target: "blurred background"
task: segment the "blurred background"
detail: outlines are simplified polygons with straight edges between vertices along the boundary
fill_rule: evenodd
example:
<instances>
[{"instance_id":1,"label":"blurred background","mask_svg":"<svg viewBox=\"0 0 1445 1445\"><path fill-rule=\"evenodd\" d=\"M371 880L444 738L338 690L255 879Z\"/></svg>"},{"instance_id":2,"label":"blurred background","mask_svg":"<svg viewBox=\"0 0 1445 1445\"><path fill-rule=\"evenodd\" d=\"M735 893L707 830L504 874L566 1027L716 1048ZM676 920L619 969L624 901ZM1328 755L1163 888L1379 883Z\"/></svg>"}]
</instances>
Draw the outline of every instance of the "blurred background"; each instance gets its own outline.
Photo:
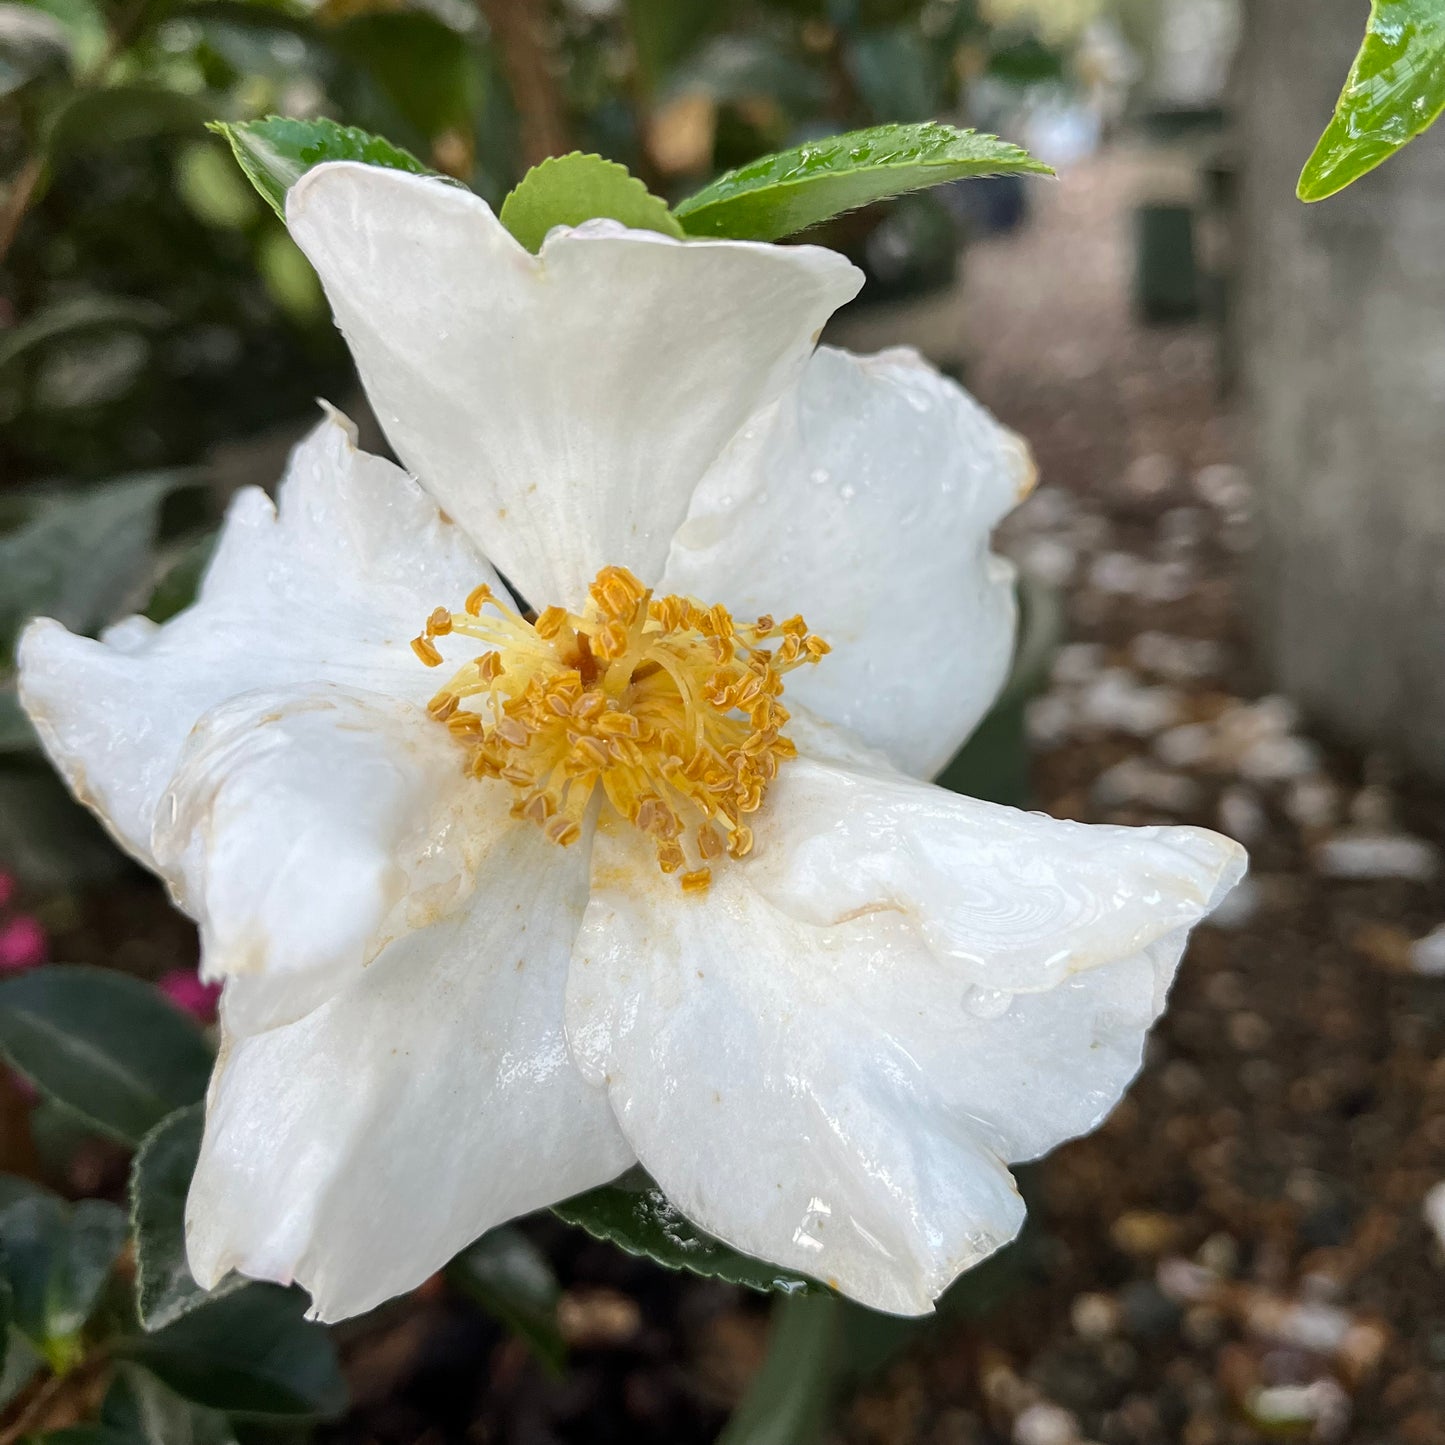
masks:
<instances>
[{"instance_id":1,"label":"blurred background","mask_svg":"<svg viewBox=\"0 0 1445 1445\"><path fill-rule=\"evenodd\" d=\"M245 482L271 486L322 395L359 417L366 407L312 271L204 121L323 114L386 136L497 203L532 162L579 147L616 158L669 198L779 146L877 122L936 118L995 131L1055 165L1060 178L970 180L853 213L809 237L847 252L869 279L828 340L859 350L910 343L961 380L1034 446L1042 483L998 539L1019 565L1026 621L1010 688L946 783L1085 821L1207 823L1250 846L1253 874L1195 940L1141 1079L1103 1129L1024 1172L1033 1220L1020 1242L962 1283L930 1326L876 1331L844 1320L825 1369L801 1352L767 1368L768 1300L628 1257L549 1217L526 1223L503 1275L458 1271L334 1334L350 1396L344 1414L313 1429L329 1443L712 1441L742 1400L727 1440L864 1445L1240 1445L1268 1439L1430 1445L1445 1436L1445 714L1445 139L1428 136L1341 196L1306 209L1293 188L1358 45L1367 7L1344 0L261 0L30 0L0 7L0 972L17 977L49 961L95 965L147 981L206 1026L215 1000L195 977L195 932L55 783L16 704L8 669L18 627L37 612L90 632L132 610L163 620L190 600L228 494ZM0 1082L0 1169L71 1199L120 1197L129 1152L9 1072ZM59 1422L30 1413L35 1377L8 1369L0 1391L0 1443ZM307 1438L237 1423L224 1439Z\"/></svg>"}]
</instances>

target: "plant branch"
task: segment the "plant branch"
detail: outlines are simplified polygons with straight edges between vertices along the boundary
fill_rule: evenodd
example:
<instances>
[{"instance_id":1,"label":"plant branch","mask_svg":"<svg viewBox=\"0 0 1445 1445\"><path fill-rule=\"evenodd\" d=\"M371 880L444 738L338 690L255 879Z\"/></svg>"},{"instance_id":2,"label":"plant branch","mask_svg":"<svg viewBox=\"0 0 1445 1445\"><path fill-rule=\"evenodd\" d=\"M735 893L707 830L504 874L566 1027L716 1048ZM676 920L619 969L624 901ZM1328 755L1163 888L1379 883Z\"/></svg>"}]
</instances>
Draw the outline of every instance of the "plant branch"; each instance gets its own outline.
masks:
<instances>
[{"instance_id":1,"label":"plant branch","mask_svg":"<svg viewBox=\"0 0 1445 1445\"><path fill-rule=\"evenodd\" d=\"M521 148L525 164L530 167L549 157L572 151L565 104L554 66L547 34L546 0L477 0L499 53L518 117Z\"/></svg>"}]
</instances>

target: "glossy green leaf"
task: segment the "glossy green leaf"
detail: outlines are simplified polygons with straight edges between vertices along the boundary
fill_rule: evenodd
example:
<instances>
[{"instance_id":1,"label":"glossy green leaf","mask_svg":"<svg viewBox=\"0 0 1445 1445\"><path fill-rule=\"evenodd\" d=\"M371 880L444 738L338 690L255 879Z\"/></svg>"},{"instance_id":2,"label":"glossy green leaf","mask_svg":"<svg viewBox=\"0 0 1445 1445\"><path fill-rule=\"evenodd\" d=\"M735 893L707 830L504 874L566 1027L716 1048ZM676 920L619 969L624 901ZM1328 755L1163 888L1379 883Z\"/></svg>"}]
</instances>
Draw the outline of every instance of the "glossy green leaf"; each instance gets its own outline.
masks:
<instances>
[{"instance_id":1,"label":"glossy green leaf","mask_svg":"<svg viewBox=\"0 0 1445 1445\"><path fill-rule=\"evenodd\" d=\"M698 1229L675 1208L656 1185L639 1169L620 1180L554 1206L554 1214L633 1255L648 1258L667 1268L740 1285L763 1292L794 1292L822 1288L815 1282L771 1264L741 1254Z\"/></svg>"},{"instance_id":2,"label":"glossy green leaf","mask_svg":"<svg viewBox=\"0 0 1445 1445\"><path fill-rule=\"evenodd\" d=\"M38 969L0 984L0 1052L33 1083L105 1133L124 1142L136 1143L167 1115L202 1098L212 1062L211 1049L197 1026L149 984L117 972L78 965L58 965Z\"/></svg>"},{"instance_id":3,"label":"glossy green leaf","mask_svg":"<svg viewBox=\"0 0 1445 1445\"><path fill-rule=\"evenodd\" d=\"M1300 199L1311 203L1332 196L1374 168L1431 125L1445 107L1445 5L1439 0L1373 0L1366 34L1338 100L1334 115L1305 166L1297 186Z\"/></svg>"},{"instance_id":4,"label":"glossy green leaf","mask_svg":"<svg viewBox=\"0 0 1445 1445\"><path fill-rule=\"evenodd\" d=\"M204 1120L204 1105L198 1103L169 1115L145 1137L132 1163L129 1191L132 1229L135 1241L137 1310L144 1329L156 1332L221 1295L246 1286L245 1278L230 1274L215 1291L207 1291L194 1280L186 1258L184 1217L186 1197L199 1154Z\"/></svg>"},{"instance_id":5,"label":"glossy green leaf","mask_svg":"<svg viewBox=\"0 0 1445 1445\"><path fill-rule=\"evenodd\" d=\"M505 1225L492 1230L459 1254L446 1269L449 1281L524 1340L541 1361L556 1371L560 1371L567 1352L557 1324L557 1302L561 1291L547 1258L519 1228Z\"/></svg>"},{"instance_id":6,"label":"glossy green leaf","mask_svg":"<svg viewBox=\"0 0 1445 1445\"><path fill-rule=\"evenodd\" d=\"M194 1403L240 1417L298 1419L334 1416L346 1406L346 1391L332 1339L325 1327L304 1320L305 1298L300 1292L262 1284L255 1284L207 1302L160 1331L119 1342L116 1352L142 1365L177 1394Z\"/></svg>"},{"instance_id":7,"label":"glossy green leaf","mask_svg":"<svg viewBox=\"0 0 1445 1445\"><path fill-rule=\"evenodd\" d=\"M775 240L802 231L833 216L882 199L961 178L1002 173L1051 173L1051 169L1020 148L995 137L934 122L881 126L816 141L760 159L724 175L674 208L674 214L690 235Z\"/></svg>"},{"instance_id":8,"label":"glossy green leaf","mask_svg":"<svg viewBox=\"0 0 1445 1445\"><path fill-rule=\"evenodd\" d=\"M0 1245L3 1249L3 1268L12 1293L14 1326L42 1352L55 1370L61 1371L77 1361L77 1337L94 1310L128 1235L125 1213L105 1200L85 1199L72 1206L57 1197L41 1194L18 1200L0 1213Z\"/></svg>"},{"instance_id":9,"label":"glossy green leaf","mask_svg":"<svg viewBox=\"0 0 1445 1445\"><path fill-rule=\"evenodd\" d=\"M212 122L209 128L227 139L238 163L260 194L284 220L285 192L307 171L324 162L350 160L420 175L435 174L412 154L364 131L325 119L303 120L272 116L240 123Z\"/></svg>"},{"instance_id":10,"label":"glossy green leaf","mask_svg":"<svg viewBox=\"0 0 1445 1445\"><path fill-rule=\"evenodd\" d=\"M498 215L503 224L529 251L538 252L549 229L559 225L573 226L594 218L610 218L634 229L650 230L678 238L684 233L662 200L654 195L623 166L596 155L573 153L548 159L533 167L507 196Z\"/></svg>"}]
</instances>

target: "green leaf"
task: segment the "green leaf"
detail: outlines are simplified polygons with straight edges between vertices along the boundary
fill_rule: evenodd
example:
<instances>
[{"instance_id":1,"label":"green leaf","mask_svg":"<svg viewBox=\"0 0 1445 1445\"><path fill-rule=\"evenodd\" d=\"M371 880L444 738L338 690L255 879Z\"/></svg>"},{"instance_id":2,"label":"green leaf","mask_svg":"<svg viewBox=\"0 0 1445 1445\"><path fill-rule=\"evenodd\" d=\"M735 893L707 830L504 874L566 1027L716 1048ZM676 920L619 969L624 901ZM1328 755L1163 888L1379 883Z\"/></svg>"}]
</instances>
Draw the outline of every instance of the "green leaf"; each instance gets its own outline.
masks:
<instances>
[{"instance_id":1,"label":"green leaf","mask_svg":"<svg viewBox=\"0 0 1445 1445\"><path fill-rule=\"evenodd\" d=\"M254 1284L205 1303L159 1332L119 1342L116 1352L137 1362L185 1399L213 1410L244 1417L297 1419L334 1416L346 1406L346 1388L328 1330L303 1318L304 1296L272 1285Z\"/></svg>"},{"instance_id":2,"label":"green leaf","mask_svg":"<svg viewBox=\"0 0 1445 1445\"><path fill-rule=\"evenodd\" d=\"M655 196L623 166L596 155L577 152L549 159L530 169L504 201L498 216L504 225L529 251L538 252L549 229L559 225L574 226L592 218L610 218L634 229L648 230L679 238L684 233L661 199Z\"/></svg>"},{"instance_id":3,"label":"green leaf","mask_svg":"<svg viewBox=\"0 0 1445 1445\"><path fill-rule=\"evenodd\" d=\"M79 965L42 967L0 985L0 1046L8 1060L42 1090L88 1120L101 1131L124 1142L136 1143L170 1112L199 1100L204 1094L212 1060L210 1048L198 1027L148 984L117 972Z\"/></svg>"},{"instance_id":4,"label":"green leaf","mask_svg":"<svg viewBox=\"0 0 1445 1445\"><path fill-rule=\"evenodd\" d=\"M453 1285L498 1319L526 1343L543 1363L559 1374L567 1352L557 1324L556 1306L561 1291L546 1256L518 1228L504 1225L487 1233L455 1258L448 1267L447 1276Z\"/></svg>"},{"instance_id":5,"label":"green leaf","mask_svg":"<svg viewBox=\"0 0 1445 1445\"><path fill-rule=\"evenodd\" d=\"M74 91L51 116L45 132L45 150L54 163L87 152L107 152L145 139L196 132L206 121L208 109L198 98L178 90L156 84L138 83Z\"/></svg>"},{"instance_id":6,"label":"green leaf","mask_svg":"<svg viewBox=\"0 0 1445 1445\"><path fill-rule=\"evenodd\" d=\"M1373 169L1432 124L1445 107L1445 6L1438 0L1373 0L1366 34L1336 105L1334 115L1304 167L1296 190L1300 199L1310 203L1332 196Z\"/></svg>"},{"instance_id":7,"label":"green leaf","mask_svg":"<svg viewBox=\"0 0 1445 1445\"><path fill-rule=\"evenodd\" d=\"M3 1367L0 1371L0 1409L7 1407L47 1365L44 1358L37 1348L22 1334L12 1324L6 1333L5 1348L3 1352ZM0 1289L10 1300L10 1288L7 1280ZM13 1310L13 1300L9 1308Z\"/></svg>"},{"instance_id":8,"label":"green leaf","mask_svg":"<svg viewBox=\"0 0 1445 1445\"><path fill-rule=\"evenodd\" d=\"M135 1241L137 1310L144 1329L156 1332L217 1297L246 1286L247 1281L233 1273L214 1291L206 1291L192 1277L185 1252L185 1201L200 1149L205 1107L199 1103L170 1114L145 1137L132 1163L129 1190L132 1229Z\"/></svg>"},{"instance_id":9,"label":"green leaf","mask_svg":"<svg viewBox=\"0 0 1445 1445\"><path fill-rule=\"evenodd\" d=\"M4 1270L12 1292L14 1326L43 1353L58 1374L76 1363L79 1347L76 1339L92 1314L128 1235L124 1212L105 1200L86 1199L72 1206L55 1196L37 1195L19 1200L0 1213L0 1239L4 1252Z\"/></svg>"},{"instance_id":10,"label":"green leaf","mask_svg":"<svg viewBox=\"0 0 1445 1445\"><path fill-rule=\"evenodd\" d=\"M821 1437L837 1391L841 1365L840 1328L845 1302L837 1297L822 1293L779 1299L773 1307L768 1352L763 1365L718 1440L718 1445L810 1445Z\"/></svg>"},{"instance_id":11,"label":"green leaf","mask_svg":"<svg viewBox=\"0 0 1445 1445\"><path fill-rule=\"evenodd\" d=\"M259 120L236 123L212 122L208 128L227 139L240 166L257 190L284 221L286 191L308 170L327 161L351 160L419 175L435 174L410 153L364 131L325 119L303 120L272 116Z\"/></svg>"},{"instance_id":12,"label":"green leaf","mask_svg":"<svg viewBox=\"0 0 1445 1445\"><path fill-rule=\"evenodd\" d=\"M153 474L45 498L25 525L0 537L0 660L10 655L21 627L32 615L50 616L74 631L89 632L110 621L130 603L142 600L137 594L149 576L164 498L177 484L177 474Z\"/></svg>"},{"instance_id":13,"label":"green leaf","mask_svg":"<svg viewBox=\"0 0 1445 1445\"><path fill-rule=\"evenodd\" d=\"M668 1269L680 1270L765 1292L780 1291L790 1293L822 1288L815 1282L768 1263L742 1255L696 1228L670 1203L660 1189L639 1169L620 1180L554 1206L553 1212L566 1222L581 1227L594 1237L613 1244L633 1255L648 1258Z\"/></svg>"},{"instance_id":14,"label":"green leaf","mask_svg":"<svg viewBox=\"0 0 1445 1445\"><path fill-rule=\"evenodd\" d=\"M674 208L674 214L690 235L773 241L801 231L841 213L896 195L961 178L1004 173L1052 174L1051 169L1020 148L995 137L934 122L881 126L808 143L758 160L724 175Z\"/></svg>"},{"instance_id":15,"label":"green leaf","mask_svg":"<svg viewBox=\"0 0 1445 1445\"><path fill-rule=\"evenodd\" d=\"M224 1415L188 1402L137 1366L122 1364L102 1403L99 1427L114 1432L129 1445L234 1445L235 1433Z\"/></svg>"}]
</instances>

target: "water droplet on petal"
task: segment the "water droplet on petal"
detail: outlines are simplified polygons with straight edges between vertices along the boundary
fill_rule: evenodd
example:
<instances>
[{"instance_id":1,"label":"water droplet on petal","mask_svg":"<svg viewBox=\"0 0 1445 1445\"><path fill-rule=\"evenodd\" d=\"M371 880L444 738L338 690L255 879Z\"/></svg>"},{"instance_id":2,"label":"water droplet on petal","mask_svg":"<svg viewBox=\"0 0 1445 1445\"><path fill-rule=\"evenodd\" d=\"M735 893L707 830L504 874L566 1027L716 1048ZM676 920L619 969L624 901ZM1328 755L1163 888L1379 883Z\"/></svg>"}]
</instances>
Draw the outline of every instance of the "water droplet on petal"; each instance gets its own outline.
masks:
<instances>
[{"instance_id":1,"label":"water droplet on petal","mask_svg":"<svg viewBox=\"0 0 1445 1445\"><path fill-rule=\"evenodd\" d=\"M979 1019L990 1020L1002 1017L1010 1008L1013 997L1011 993L999 990L974 987L968 990L964 997L964 1008Z\"/></svg>"}]
</instances>

